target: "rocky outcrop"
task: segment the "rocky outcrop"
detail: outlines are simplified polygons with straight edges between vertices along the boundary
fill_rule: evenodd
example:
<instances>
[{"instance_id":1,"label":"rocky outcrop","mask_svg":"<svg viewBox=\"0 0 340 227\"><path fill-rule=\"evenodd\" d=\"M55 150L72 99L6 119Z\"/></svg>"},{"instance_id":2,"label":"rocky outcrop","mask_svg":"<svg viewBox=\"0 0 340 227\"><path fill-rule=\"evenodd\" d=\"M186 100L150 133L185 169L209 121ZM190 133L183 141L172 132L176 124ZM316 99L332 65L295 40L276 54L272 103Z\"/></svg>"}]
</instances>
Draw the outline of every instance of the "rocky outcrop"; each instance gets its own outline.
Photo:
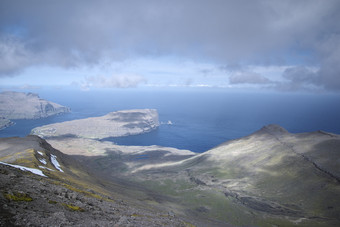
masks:
<instances>
[{"instance_id":1,"label":"rocky outcrop","mask_svg":"<svg viewBox=\"0 0 340 227\"><path fill-rule=\"evenodd\" d=\"M0 116L6 118L10 120L21 119L37 119L47 117L58 114L59 114L71 111L69 108L40 98L37 94L30 93L12 92L2 92L0 95Z\"/></svg>"},{"instance_id":2,"label":"rocky outcrop","mask_svg":"<svg viewBox=\"0 0 340 227\"><path fill-rule=\"evenodd\" d=\"M135 110L128 110L113 112L103 116L70 121L47 125L33 129L31 134L45 138L66 137L72 137L96 139L100 139L112 137L135 135L149 132L156 129L159 125L158 114L156 109L137 109Z\"/></svg>"},{"instance_id":3,"label":"rocky outcrop","mask_svg":"<svg viewBox=\"0 0 340 227\"><path fill-rule=\"evenodd\" d=\"M4 117L1 117L0 115L0 130L10 126L15 123L12 122L8 119Z\"/></svg>"}]
</instances>

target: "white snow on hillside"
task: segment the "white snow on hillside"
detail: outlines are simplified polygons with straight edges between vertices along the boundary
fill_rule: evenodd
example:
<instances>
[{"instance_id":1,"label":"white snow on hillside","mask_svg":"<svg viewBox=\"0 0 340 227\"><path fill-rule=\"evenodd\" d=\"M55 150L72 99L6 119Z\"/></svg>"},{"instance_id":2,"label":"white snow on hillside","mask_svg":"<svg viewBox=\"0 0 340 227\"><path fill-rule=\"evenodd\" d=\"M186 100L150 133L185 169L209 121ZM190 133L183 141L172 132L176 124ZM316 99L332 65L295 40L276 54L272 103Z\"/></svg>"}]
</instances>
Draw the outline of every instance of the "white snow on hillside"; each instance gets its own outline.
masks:
<instances>
[{"instance_id":1,"label":"white snow on hillside","mask_svg":"<svg viewBox=\"0 0 340 227\"><path fill-rule=\"evenodd\" d=\"M38 159L42 164L46 165L47 163L45 159Z\"/></svg>"},{"instance_id":2,"label":"white snow on hillside","mask_svg":"<svg viewBox=\"0 0 340 227\"><path fill-rule=\"evenodd\" d=\"M61 172L65 172L61 169L61 167L58 161L57 160L57 156L56 156L52 154L51 155L51 160L52 164L56 167L55 168Z\"/></svg>"},{"instance_id":3,"label":"white snow on hillside","mask_svg":"<svg viewBox=\"0 0 340 227\"><path fill-rule=\"evenodd\" d=\"M2 162L0 162L0 164L6 165L9 166L20 169L20 170L24 171L28 171L34 174L39 175L45 177L47 176L45 175L44 175L42 171L37 169L25 167L23 166L10 164Z\"/></svg>"}]
</instances>

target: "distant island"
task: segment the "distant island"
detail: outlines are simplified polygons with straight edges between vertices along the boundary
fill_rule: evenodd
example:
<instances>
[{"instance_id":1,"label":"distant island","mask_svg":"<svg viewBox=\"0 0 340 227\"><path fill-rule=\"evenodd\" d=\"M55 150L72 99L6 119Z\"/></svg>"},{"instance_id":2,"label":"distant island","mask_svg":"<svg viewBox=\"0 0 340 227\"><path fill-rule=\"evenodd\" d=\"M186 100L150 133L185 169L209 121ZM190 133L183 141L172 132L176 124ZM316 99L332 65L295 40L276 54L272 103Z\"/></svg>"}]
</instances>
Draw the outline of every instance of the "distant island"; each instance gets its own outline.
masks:
<instances>
[{"instance_id":1,"label":"distant island","mask_svg":"<svg viewBox=\"0 0 340 227\"><path fill-rule=\"evenodd\" d=\"M93 139L102 139L111 137L115 137L135 135L149 132L155 129L159 126L158 113L156 109L136 109L134 110L125 110L114 112L112 112L100 117L94 117L83 119L68 121L60 123L51 124L35 128L32 130L31 134L37 135L43 138L64 137L73 137Z\"/></svg>"},{"instance_id":2,"label":"distant island","mask_svg":"<svg viewBox=\"0 0 340 227\"><path fill-rule=\"evenodd\" d=\"M43 118L51 116L58 114L70 112L70 108L63 106L59 104L42 99L36 94L32 93L27 93L7 91L0 93L0 129L3 129L13 124L10 120L26 119L36 119Z\"/></svg>"}]
</instances>

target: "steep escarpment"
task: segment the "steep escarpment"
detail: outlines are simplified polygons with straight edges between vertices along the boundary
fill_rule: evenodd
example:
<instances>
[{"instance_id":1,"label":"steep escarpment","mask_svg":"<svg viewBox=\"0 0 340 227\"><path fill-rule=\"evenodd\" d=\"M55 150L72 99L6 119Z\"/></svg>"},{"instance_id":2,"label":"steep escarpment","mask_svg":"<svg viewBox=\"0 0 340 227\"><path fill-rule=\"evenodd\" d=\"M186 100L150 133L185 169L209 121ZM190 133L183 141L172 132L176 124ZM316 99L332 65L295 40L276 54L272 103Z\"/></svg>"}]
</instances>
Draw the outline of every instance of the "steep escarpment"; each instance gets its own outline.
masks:
<instances>
[{"instance_id":1,"label":"steep escarpment","mask_svg":"<svg viewBox=\"0 0 340 227\"><path fill-rule=\"evenodd\" d=\"M70 110L69 108L40 98L37 94L30 93L12 92L2 92L0 95L0 116L2 119L0 122L5 122L7 118L8 120L25 119L35 119L47 117L58 114L69 112ZM8 126L8 123L5 123L4 126Z\"/></svg>"}]
</instances>

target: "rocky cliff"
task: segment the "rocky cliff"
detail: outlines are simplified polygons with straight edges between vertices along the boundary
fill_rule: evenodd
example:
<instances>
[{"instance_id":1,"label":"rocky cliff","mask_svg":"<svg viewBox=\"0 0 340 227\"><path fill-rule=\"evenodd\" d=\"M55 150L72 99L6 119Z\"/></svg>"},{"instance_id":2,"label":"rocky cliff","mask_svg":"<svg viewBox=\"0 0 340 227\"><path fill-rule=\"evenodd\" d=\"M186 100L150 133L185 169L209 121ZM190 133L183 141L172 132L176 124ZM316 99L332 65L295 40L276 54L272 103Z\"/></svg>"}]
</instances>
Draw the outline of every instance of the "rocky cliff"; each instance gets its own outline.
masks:
<instances>
[{"instance_id":1,"label":"rocky cliff","mask_svg":"<svg viewBox=\"0 0 340 227\"><path fill-rule=\"evenodd\" d=\"M4 128L8 127L13 124L15 123L12 122L8 119L4 117L0 116L0 130Z\"/></svg>"},{"instance_id":2,"label":"rocky cliff","mask_svg":"<svg viewBox=\"0 0 340 227\"><path fill-rule=\"evenodd\" d=\"M40 98L37 94L30 93L12 92L2 92L0 95L0 116L6 118L10 120L21 119L35 119L47 117L57 114L68 112L71 110L69 108Z\"/></svg>"}]
</instances>

